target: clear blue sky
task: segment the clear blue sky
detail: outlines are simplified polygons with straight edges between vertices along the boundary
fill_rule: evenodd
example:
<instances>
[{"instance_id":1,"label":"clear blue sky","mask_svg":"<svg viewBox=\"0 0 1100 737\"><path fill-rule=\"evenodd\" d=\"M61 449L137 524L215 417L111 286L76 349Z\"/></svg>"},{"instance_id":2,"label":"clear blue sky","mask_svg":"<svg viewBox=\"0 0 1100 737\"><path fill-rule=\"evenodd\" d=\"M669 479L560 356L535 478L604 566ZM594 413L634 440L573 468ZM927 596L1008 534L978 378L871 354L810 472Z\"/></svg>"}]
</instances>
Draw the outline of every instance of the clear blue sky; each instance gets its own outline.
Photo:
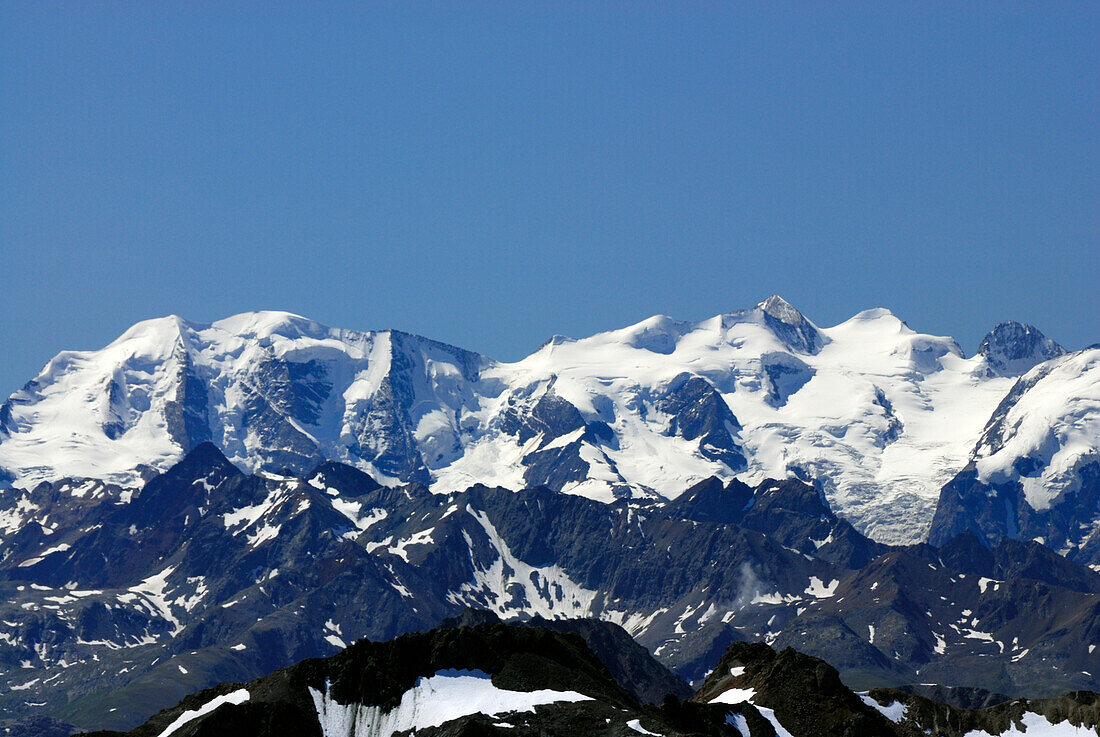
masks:
<instances>
[{"instance_id":1,"label":"clear blue sky","mask_svg":"<svg viewBox=\"0 0 1100 737\"><path fill-rule=\"evenodd\" d=\"M526 355L553 333L581 336L662 313L693 320L748 306L778 291L823 326L871 306L887 306L918 330L956 336L969 353L992 324L1008 318L1031 322L1072 349L1100 340L1100 7L1099 3L416 3L206 3L188 2L92 3L7 2L0 11L0 395L16 389L60 349L100 347L139 319L173 313L203 322L250 309L286 309L342 328L402 328L510 360Z\"/></svg>"}]
</instances>

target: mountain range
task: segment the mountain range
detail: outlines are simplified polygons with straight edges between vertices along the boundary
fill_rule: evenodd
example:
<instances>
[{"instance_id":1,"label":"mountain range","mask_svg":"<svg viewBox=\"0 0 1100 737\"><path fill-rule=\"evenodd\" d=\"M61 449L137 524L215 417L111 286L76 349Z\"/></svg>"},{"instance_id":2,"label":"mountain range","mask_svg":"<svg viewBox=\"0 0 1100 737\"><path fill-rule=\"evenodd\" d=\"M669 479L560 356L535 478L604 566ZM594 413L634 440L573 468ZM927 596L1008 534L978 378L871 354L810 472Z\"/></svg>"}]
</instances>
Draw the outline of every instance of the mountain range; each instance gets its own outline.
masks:
<instances>
[{"instance_id":1,"label":"mountain range","mask_svg":"<svg viewBox=\"0 0 1100 737\"><path fill-rule=\"evenodd\" d=\"M378 640L427 629L472 607L510 621L588 618L616 624L683 680L699 684L730 643L752 641L797 649L835 664L848 686L866 688L925 683L977 687L1012 696L1051 696L1073 689L1100 690L1100 606L1100 575L1036 542L1005 539L991 549L969 531L942 545L890 546L871 540L832 512L817 488L796 479L766 480L757 486L711 477L672 500L622 499L609 504L540 487L517 491L479 485L440 495L417 483L388 488L352 466L326 461L302 477L242 472L209 441L135 491L91 481L64 481L6 497L2 516L14 524L0 530L0 714L44 713L84 727L130 728L151 713L218 682L246 681L307 658L329 655L364 637Z\"/></svg>"},{"instance_id":2,"label":"mountain range","mask_svg":"<svg viewBox=\"0 0 1100 737\"><path fill-rule=\"evenodd\" d=\"M100 351L61 353L0 408L0 478L21 489L66 478L89 478L132 487L169 467L202 442L211 441L242 470L305 474L326 459L352 465L384 485L417 482L441 494L478 483L516 489L540 486L605 502L627 498L671 499L704 478L739 479L755 486L766 478L798 478L819 487L833 509L870 537L891 544L944 540L967 528L992 541L1029 534L1083 560L1097 554L1089 544L1096 519L1100 382L1100 348L1070 354L1030 326L1007 322L994 328L969 359L953 339L917 333L886 309L867 310L832 328L820 328L777 295L754 307L693 323L657 316L630 327L578 340L556 337L521 362L507 363L398 331L362 332L329 328L287 313L247 313L206 325L171 317L139 323Z\"/></svg>"},{"instance_id":3,"label":"mountain range","mask_svg":"<svg viewBox=\"0 0 1100 737\"><path fill-rule=\"evenodd\" d=\"M205 326L170 317L138 324L101 351L61 353L0 409L0 666L0 729L31 734L68 724L159 735L164 727L139 727L149 716L202 690L256 679L304 660L332 656L361 638L383 641L477 616L578 634L633 696L644 701L706 693L722 654L754 644L825 660L849 689L892 688L943 702L920 683L1028 698L1053 698L1072 689L1100 691L1100 483L1100 347L1069 353L1031 327L1009 322L995 327L969 359L951 339L918 334L885 310L869 310L833 328L819 328L777 296L751 309L689 324L662 317L582 340L555 338L523 361L507 364L406 333L337 331L285 313L248 313ZM693 706L657 717L666 729L735 734ZM928 719L967 721L941 704L911 702ZM759 709L742 714L769 735ZM866 703L874 724L897 724Z\"/></svg>"}]
</instances>

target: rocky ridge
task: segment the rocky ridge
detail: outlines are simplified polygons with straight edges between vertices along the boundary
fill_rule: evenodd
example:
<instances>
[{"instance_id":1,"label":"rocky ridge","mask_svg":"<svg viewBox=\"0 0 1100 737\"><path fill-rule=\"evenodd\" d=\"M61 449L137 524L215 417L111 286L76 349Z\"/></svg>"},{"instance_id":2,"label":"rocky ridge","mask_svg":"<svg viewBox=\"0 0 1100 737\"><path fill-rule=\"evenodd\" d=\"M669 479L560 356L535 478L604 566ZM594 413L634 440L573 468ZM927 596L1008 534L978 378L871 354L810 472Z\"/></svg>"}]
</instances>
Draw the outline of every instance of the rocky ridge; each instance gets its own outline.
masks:
<instances>
[{"instance_id":1,"label":"rocky ridge","mask_svg":"<svg viewBox=\"0 0 1100 737\"><path fill-rule=\"evenodd\" d=\"M1100 655L1079 644L1100 639L1100 575L1035 543L1005 540L991 550L970 534L940 546L888 547L869 539L831 511L819 489L796 480L766 481L753 488L736 480L706 479L672 501L628 500L607 504L541 487L519 492L479 485L461 493L435 494L417 484L386 488L355 468L326 461L304 477L243 473L208 442L137 491L63 481L17 498L9 511L28 515L15 531L0 534L0 677L6 687L0 706L10 716L36 711L86 726L128 728L149 713L220 681L246 681L306 658L328 655L363 637L385 639L428 628L471 607L510 621L594 618L626 630L617 635L585 636L597 651L622 648L628 634L682 679L699 683L731 642L759 640L826 658L857 688L936 682L1032 697L1099 687ZM675 690L656 681L651 690Z\"/></svg>"}]
</instances>

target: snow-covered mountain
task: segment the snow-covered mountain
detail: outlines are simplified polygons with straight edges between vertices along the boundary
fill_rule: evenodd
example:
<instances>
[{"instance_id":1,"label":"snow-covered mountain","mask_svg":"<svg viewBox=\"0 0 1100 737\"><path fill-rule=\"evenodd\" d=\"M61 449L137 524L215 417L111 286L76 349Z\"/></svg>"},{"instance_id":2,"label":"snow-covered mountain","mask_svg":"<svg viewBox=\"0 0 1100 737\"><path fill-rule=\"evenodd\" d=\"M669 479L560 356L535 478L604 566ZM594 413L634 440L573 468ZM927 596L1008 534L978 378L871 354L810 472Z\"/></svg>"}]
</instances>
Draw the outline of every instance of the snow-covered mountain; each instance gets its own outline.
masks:
<instances>
[{"instance_id":1,"label":"snow-covered mountain","mask_svg":"<svg viewBox=\"0 0 1100 737\"><path fill-rule=\"evenodd\" d=\"M326 458L354 465L384 484L419 482L441 493L481 483L516 489L538 485L607 502L624 497L675 497L697 481L712 476L756 484L766 478L796 477L817 484L833 507L863 531L886 542L912 542L926 535L941 487L966 466L986 425L1021 373L1064 352L1031 326L1000 325L969 359L952 339L917 333L885 309L867 310L832 328L820 328L776 295L753 308L691 323L657 316L632 326L579 340L556 337L521 362L503 363L464 350L397 331L361 332L329 328L292 314L268 312L242 314L207 325L170 317L139 323L101 351L62 352L0 409L0 475L20 488L68 477L88 477L130 487L209 439L242 469L306 473Z\"/></svg>"},{"instance_id":2,"label":"snow-covered mountain","mask_svg":"<svg viewBox=\"0 0 1100 737\"><path fill-rule=\"evenodd\" d=\"M478 371L490 362L466 351L394 331L367 333L331 329L292 314L264 312L238 315L206 326L171 317L140 322L101 351L64 352L52 359L38 376L10 398L0 414L4 435L0 442L1 466L22 486L66 476L85 476L132 484L144 473L163 470L203 441L212 440L235 462L247 468L308 468L329 457L352 460L382 479L429 480L421 455L447 444L446 420L437 427L424 416L460 415L478 383ZM413 435L421 427L432 429L419 439Z\"/></svg>"},{"instance_id":3,"label":"snow-covered mountain","mask_svg":"<svg viewBox=\"0 0 1100 737\"><path fill-rule=\"evenodd\" d=\"M1015 376L1022 375L1038 364L1065 354L1066 350L1055 342L1045 336L1032 326L1010 321L999 324L980 343L978 353L986 358L991 370L1003 375Z\"/></svg>"},{"instance_id":4,"label":"snow-covered mountain","mask_svg":"<svg viewBox=\"0 0 1100 737\"><path fill-rule=\"evenodd\" d=\"M944 541L966 529L994 543L1004 537L1041 540L1067 556L1086 563L1100 564L1100 346L1061 356L1032 368L1016 383L989 420L973 450L969 463L943 490L930 537L934 543Z\"/></svg>"}]
</instances>

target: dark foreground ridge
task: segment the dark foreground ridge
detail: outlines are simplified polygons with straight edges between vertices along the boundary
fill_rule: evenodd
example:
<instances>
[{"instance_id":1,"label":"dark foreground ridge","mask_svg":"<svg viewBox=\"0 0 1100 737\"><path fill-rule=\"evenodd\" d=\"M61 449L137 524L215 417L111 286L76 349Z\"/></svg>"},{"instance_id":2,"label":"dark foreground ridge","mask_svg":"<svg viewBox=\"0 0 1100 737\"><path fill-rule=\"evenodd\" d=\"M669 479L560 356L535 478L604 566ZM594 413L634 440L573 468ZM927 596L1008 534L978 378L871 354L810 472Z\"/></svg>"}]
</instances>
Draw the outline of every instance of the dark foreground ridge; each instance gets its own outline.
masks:
<instances>
[{"instance_id":1,"label":"dark foreground ridge","mask_svg":"<svg viewBox=\"0 0 1100 737\"><path fill-rule=\"evenodd\" d=\"M196 737L208 735L275 736L386 735L414 730L421 735L638 734L627 725L632 719L671 733L717 734L723 718L718 710L683 702L671 695L667 701L680 707L668 715L659 707L645 704L630 688L632 681L619 682L578 633L535 626L487 622L473 625L444 626L425 633L411 633L387 642L361 641L330 658L307 660L245 685L226 683L193 695L126 734L130 737L158 736L189 712L197 713L214 700L247 691L248 700L222 706L171 731L172 737ZM480 712L454 699L475 703L480 692L498 694L492 703L507 704L510 696L525 695L539 704L533 708ZM636 667L658 673L665 669L638 647L649 661ZM605 658L627 662L638 653L607 651ZM596 631L603 624L579 622L558 629L574 627ZM663 671L677 690L682 688L667 671ZM118 732L96 732L101 737L125 734ZM448 709L467 712L448 718ZM466 615L462 619L472 621L483 618Z\"/></svg>"},{"instance_id":2,"label":"dark foreground ridge","mask_svg":"<svg viewBox=\"0 0 1100 737\"><path fill-rule=\"evenodd\" d=\"M307 660L246 684L225 684L193 694L130 732L96 732L96 737L205 737L224 734L239 737L386 737L415 734L424 737L591 735L634 737L640 734L733 737L891 737L990 735L1056 735L1094 732L1100 717L1100 694L1078 691L1051 699L1007 701L980 709L961 708L895 689L877 689L858 695L845 686L836 670L823 661L788 648L778 652L762 643L735 643L727 650L698 691L687 700L670 693L657 705L644 703L621 676L616 678L604 663L615 656L598 657L576 632L494 622L456 624L383 642L361 641L328 658ZM583 622L557 623L557 629L586 628ZM482 617L464 614L461 621L474 622ZM648 667L655 671L662 667L654 661Z\"/></svg>"},{"instance_id":3,"label":"dark foreground ridge","mask_svg":"<svg viewBox=\"0 0 1100 737\"><path fill-rule=\"evenodd\" d=\"M989 705L957 687L975 687L1010 697L1049 697L1071 690L1100 690L1100 653L1087 645L1100 641L1100 575L1036 543L1005 539L992 548L968 531L942 544L890 547L871 541L832 511L815 487L797 480L765 480L755 487L709 478L670 502L628 501L606 504L540 487L519 491L479 486L452 494L434 494L416 483L388 489L351 467L327 462L305 477L242 473L211 444L204 445L124 499L122 490L91 481L66 481L0 499L0 516L25 506L42 518L11 533L0 531L0 720L53 718L88 729L130 730L154 712L221 682L247 682L302 660L332 655L362 637L380 641L431 628L474 607L506 620L577 632L618 681L644 703L659 703L667 692L686 698L734 642L762 641L780 651L788 647L830 662L856 690L936 682L956 689L948 693L913 692L961 706ZM674 674L643 667L651 655Z\"/></svg>"}]
</instances>

